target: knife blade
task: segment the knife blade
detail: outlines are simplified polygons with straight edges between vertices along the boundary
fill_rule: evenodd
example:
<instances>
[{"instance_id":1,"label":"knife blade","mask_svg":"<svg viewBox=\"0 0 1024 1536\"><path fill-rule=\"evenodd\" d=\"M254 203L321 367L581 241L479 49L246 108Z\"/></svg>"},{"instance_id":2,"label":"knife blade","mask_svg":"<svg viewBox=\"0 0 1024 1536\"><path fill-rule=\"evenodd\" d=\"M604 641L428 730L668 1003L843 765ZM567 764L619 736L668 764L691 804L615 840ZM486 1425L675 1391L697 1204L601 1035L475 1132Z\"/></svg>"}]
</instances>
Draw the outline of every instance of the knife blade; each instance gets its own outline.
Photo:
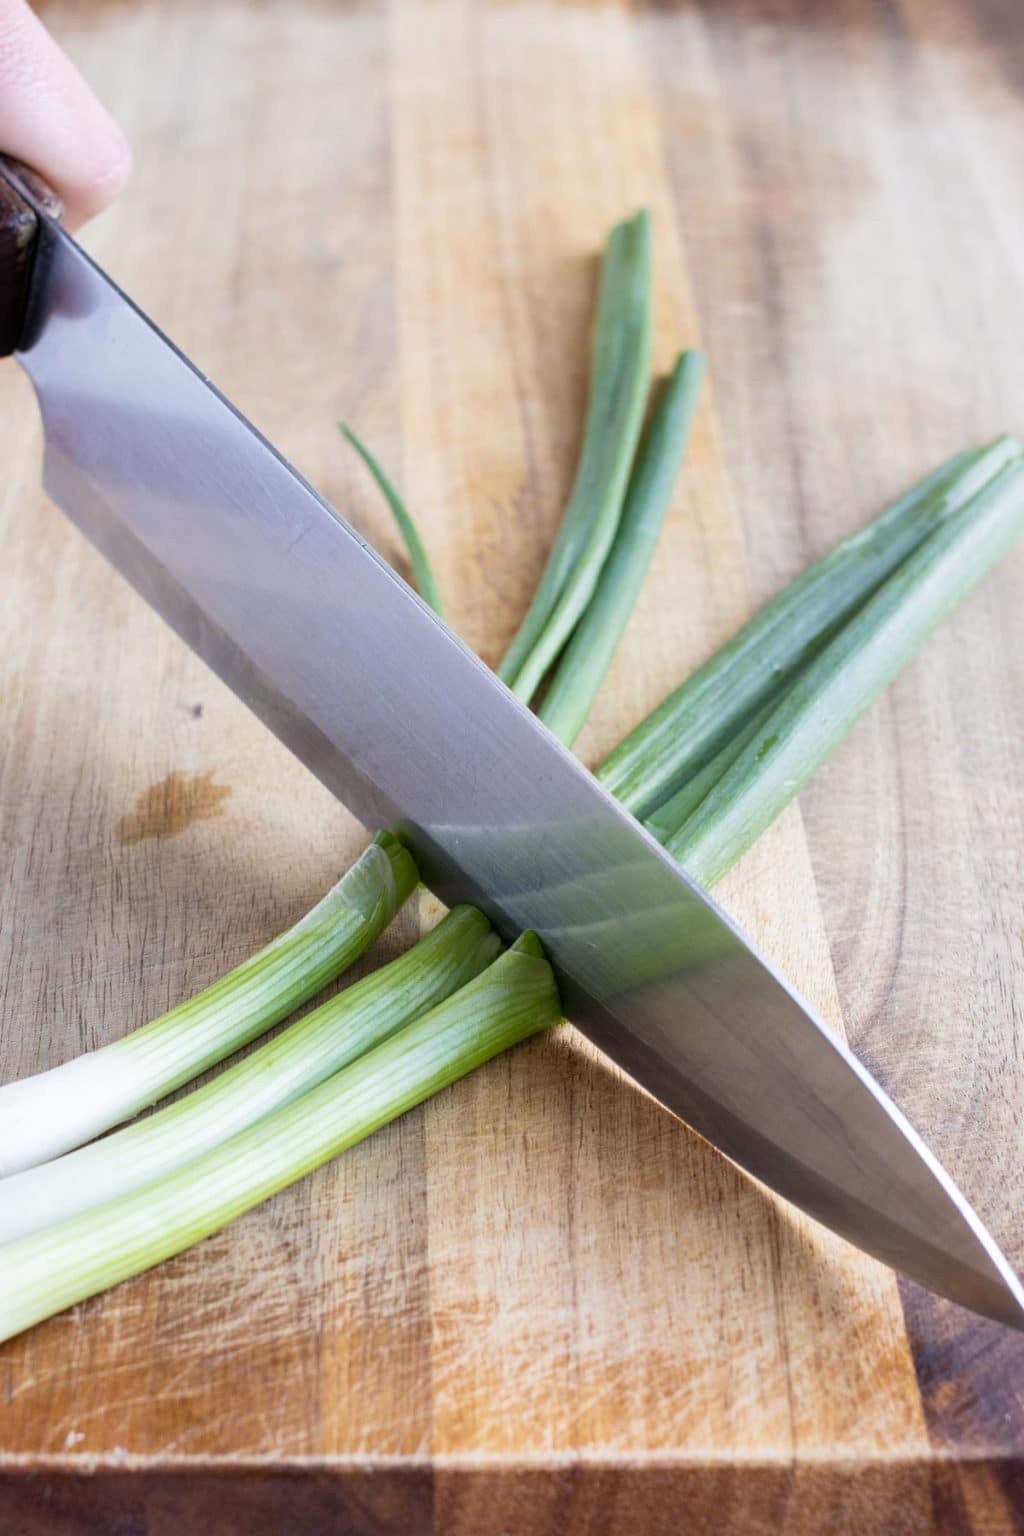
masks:
<instances>
[{"instance_id":1,"label":"knife blade","mask_svg":"<svg viewBox=\"0 0 1024 1536\"><path fill-rule=\"evenodd\" d=\"M945 1171L867 1071L715 905L377 555L88 257L17 175L6 173L37 218L28 307L15 352L35 385L44 427L44 486L50 496L205 661L369 828L391 827L409 844L425 880L443 900L479 903L505 936L535 928L554 966L568 1017L661 1103L764 1184L866 1251L948 1298L1024 1329L1024 1291L998 1246Z\"/></svg>"}]
</instances>

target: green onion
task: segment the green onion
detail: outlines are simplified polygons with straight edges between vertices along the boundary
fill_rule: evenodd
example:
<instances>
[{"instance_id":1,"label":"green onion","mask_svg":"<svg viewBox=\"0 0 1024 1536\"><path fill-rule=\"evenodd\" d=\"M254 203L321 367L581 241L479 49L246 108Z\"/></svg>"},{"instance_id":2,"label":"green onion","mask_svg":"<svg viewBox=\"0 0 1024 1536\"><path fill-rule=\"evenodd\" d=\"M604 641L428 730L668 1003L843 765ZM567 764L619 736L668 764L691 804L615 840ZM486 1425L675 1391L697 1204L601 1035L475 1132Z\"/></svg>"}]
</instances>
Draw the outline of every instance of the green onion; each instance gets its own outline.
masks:
<instances>
[{"instance_id":1,"label":"green onion","mask_svg":"<svg viewBox=\"0 0 1024 1536\"><path fill-rule=\"evenodd\" d=\"M559 662L537 714L566 746L570 746L581 730L608 669L647 572L670 502L688 439L704 367L701 354L689 350L681 355L661 394L633 470L616 536L589 604Z\"/></svg>"},{"instance_id":2,"label":"green onion","mask_svg":"<svg viewBox=\"0 0 1024 1536\"><path fill-rule=\"evenodd\" d=\"M805 669L695 811L666 843L666 848L697 882L710 887L727 871L798 792L870 704L954 606L1024 533L1024 462L1017 460L1006 465L977 496L921 543Z\"/></svg>"},{"instance_id":3,"label":"green onion","mask_svg":"<svg viewBox=\"0 0 1024 1536\"><path fill-rule=\"evenodd\" d=\"M1017 441L1004 436L985 449L958 454L890 506L871 525L841 543L771 600L717 653L653 711L607 757L597 773L602 782L634 815L645 818L709 761L748 722L775 689L792 677L873 591L932 530L959 512L976 492L1022 453Z\"/></svg>"},{"instance_id":4,"label":"green onion","mask_svg":"<svg viewBox=\"0 0 1024 1536\"><path fill-rule=\"evenodd\" d=\"M741 729L707 764L684 783L675 793L644 820L645 828L661 843L665 845L703 801L769 717L785 690L773 695L767 705L756 714L751 722Z\"/></svg>"},{"instance_id":5,"label":"green onion","mask_svg":"<svg viewBox=\"0 0 1024 1536\"><path fill-rule=\"evenodd\" d=\"M338 428L363 460L387 501L408 553L415 585L421 597L439 616L443 617L443 607L439 588L426 550L414 521L394 486L375 456L347 424L339 421Z\"/></svg>"},{"instance_id":6,"label":"green onion","mask_svg":"<svg viewBox=\"0 0 1024 1536\"><path fill-rule=\"evenodd\" d=\"M561 1011L553 974L534 935L527 935L459 992L302 1096L161 1179L4 1247L0 1288L0 1339L9 1337L52 1314L181 1252L506 1048L560 1020Z\"/></svg>"},{"instance_id":7,"label":"green onion","mask_svg":"<svg viewBox=\"0 0 1024 1536\"><path fill-rule=\"evenodd\" d=\"M554 547L526 616L499 669L499 674L522 700L529 702L544 675L559 654L591 598L616 532L644 412L651 345L651 236L649 215L645 211L614 227L607 241L602 262L586 424L576 479Z\"/></svg>"},{"instance_id":8,"label":"green onion","mask_svg":"<svg viewBox=\"0 0 1024 1536\"><path fill-rule=\"evenodd\" d=\"M325 1003L241 1061L184 1098L115 1133L44 1164L11 1176L0 1187L0 1243L11 1241L152 1181L298 1097L466 984L494 960L502 945L484 915L473 907L459 907L450 912L435 929L410 950Z\"/></svg>"},{"instance_id":9,"label":"green onion","mask_svg":"<svg viewBox=\"0 0 1024 1536\"><path fill-rule=\"evenodd\" d=\"M392 835L381 834L327 896L294 926L199 995L121 1039L50 1070L0 1087L0 1175L12 1174L59 1155L122 1122L211 1067L285 1017L350 966L379 935L419 882L412 857Z\"/></svg>"}]
</instances>

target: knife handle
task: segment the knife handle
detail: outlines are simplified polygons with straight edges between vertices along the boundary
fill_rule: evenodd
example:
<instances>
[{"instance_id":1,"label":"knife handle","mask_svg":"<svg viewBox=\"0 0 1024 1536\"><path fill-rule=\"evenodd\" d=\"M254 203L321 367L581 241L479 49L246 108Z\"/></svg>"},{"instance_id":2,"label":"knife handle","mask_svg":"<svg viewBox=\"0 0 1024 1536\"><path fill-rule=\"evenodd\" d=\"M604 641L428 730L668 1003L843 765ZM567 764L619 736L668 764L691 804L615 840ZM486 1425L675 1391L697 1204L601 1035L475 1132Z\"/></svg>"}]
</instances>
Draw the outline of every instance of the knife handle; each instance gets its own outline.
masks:
<instances>
[{"instance_id":1,"label":"knife handle","mask_svg":"<svg viewBox=\"0 0 1024 1536\"><path fill-rule=\"evenodd\" d=\"M39 222L37 213L23 195L18 183L24 186L47 214L59 219L61 211L59 200L40 177L17 162L0 155L0 357L9 355L19 348L29 297Z\"/></svg>"}]
</instances>

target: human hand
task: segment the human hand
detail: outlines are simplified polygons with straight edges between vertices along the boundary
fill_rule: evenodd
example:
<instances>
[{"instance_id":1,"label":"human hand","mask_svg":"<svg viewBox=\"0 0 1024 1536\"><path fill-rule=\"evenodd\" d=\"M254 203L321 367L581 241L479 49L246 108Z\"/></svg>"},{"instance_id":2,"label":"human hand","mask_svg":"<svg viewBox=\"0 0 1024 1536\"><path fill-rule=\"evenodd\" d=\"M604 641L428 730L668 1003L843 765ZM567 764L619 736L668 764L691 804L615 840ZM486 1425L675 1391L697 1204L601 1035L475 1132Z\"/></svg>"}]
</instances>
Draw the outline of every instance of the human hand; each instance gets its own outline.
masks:
<instances>
[{"instance_id":1,"label":"human hand","mask_svg":"<svg viewBox=\"0 0 1024 1536\"><path fill-rule=\"evenodd\" d=\"M122 133L62 51L58 48L25 0L0 0L0 149L39 173L63 202L67 226L73 230L112 200L123 186L131 170L131 151Z\"/></svg>"}]
</instances>

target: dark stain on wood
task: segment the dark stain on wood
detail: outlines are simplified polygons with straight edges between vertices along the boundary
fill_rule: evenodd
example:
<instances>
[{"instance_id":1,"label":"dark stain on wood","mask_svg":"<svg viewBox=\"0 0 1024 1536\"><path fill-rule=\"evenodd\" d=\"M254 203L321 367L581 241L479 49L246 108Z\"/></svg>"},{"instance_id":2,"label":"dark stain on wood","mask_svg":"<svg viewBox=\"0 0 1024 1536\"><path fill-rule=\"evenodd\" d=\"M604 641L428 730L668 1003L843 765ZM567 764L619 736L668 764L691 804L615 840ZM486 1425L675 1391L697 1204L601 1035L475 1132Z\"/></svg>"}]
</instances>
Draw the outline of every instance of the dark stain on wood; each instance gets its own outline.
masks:
<instances>
[{"instance_id":1,"label":"dark stain on wood","mask_svg":"<svg viewBox=\"0 0 1024 1536\"><path fill-rule=\"evenodd\" d=\"M336 1533L346 1536L381 1536L394 1531L406 1536L429 1536L433 1529L431 1509L432 1472L427 1466L413 1465L382 1477L379 1472L347 1467L339 1473L329 1468L275 1469L269 1472L235 1467L192 1468L186 1465L153 1473L104 1467L88 1474L0 1472L0 1531L38 1536L141 1536L161 1530L218 1532L218 1536L278 1536L281 1532Z\"/></svg>"},{"instance_id":2,"label":"dark stain on wood","mask_svg":"<svg viewBox=\"0 0 1024 1536\"><path fill-rule=\"evenodd\" d=\"M177 835L197 821L208 820L222 813L223 803L231 792L231 787L214 783L214 769L188 776L176 770L138 796L135 809L122 817L117 828L118 840L125 846L151 838L164 838Z\"/></svg>"},{"instance_id":3,"label":"dark stain on wood","mask_svg":"<svg viewBox=\"0 0 1024 1536\"><path fill-rule=\"evenodd\" d=\"M1024 1467L1018 1458L980 1458L976 1460L936 1462L932 1470L932 1530L942 1536L973 1536L977 1531L992 1532L994 1536L1018 1536L1024 1529Z\"/></svg>"},{"instance_id":4,"label":"dark stain on wood","mask_svg":"<svg viewBox=\"0 0 1024 1536\"><path fill-rule=\"evenodd\" d=\"M901 1296L929 1437L934 1448L941 1452L974 1451L978 1457L1004 1454L1012 1460L1018 1477L1024 1477L1024 1461L1020 1456L1020 1427L1024 1411L1024 1336L975 1316L901 1279Z\"/></svg>"}]
</instances>

